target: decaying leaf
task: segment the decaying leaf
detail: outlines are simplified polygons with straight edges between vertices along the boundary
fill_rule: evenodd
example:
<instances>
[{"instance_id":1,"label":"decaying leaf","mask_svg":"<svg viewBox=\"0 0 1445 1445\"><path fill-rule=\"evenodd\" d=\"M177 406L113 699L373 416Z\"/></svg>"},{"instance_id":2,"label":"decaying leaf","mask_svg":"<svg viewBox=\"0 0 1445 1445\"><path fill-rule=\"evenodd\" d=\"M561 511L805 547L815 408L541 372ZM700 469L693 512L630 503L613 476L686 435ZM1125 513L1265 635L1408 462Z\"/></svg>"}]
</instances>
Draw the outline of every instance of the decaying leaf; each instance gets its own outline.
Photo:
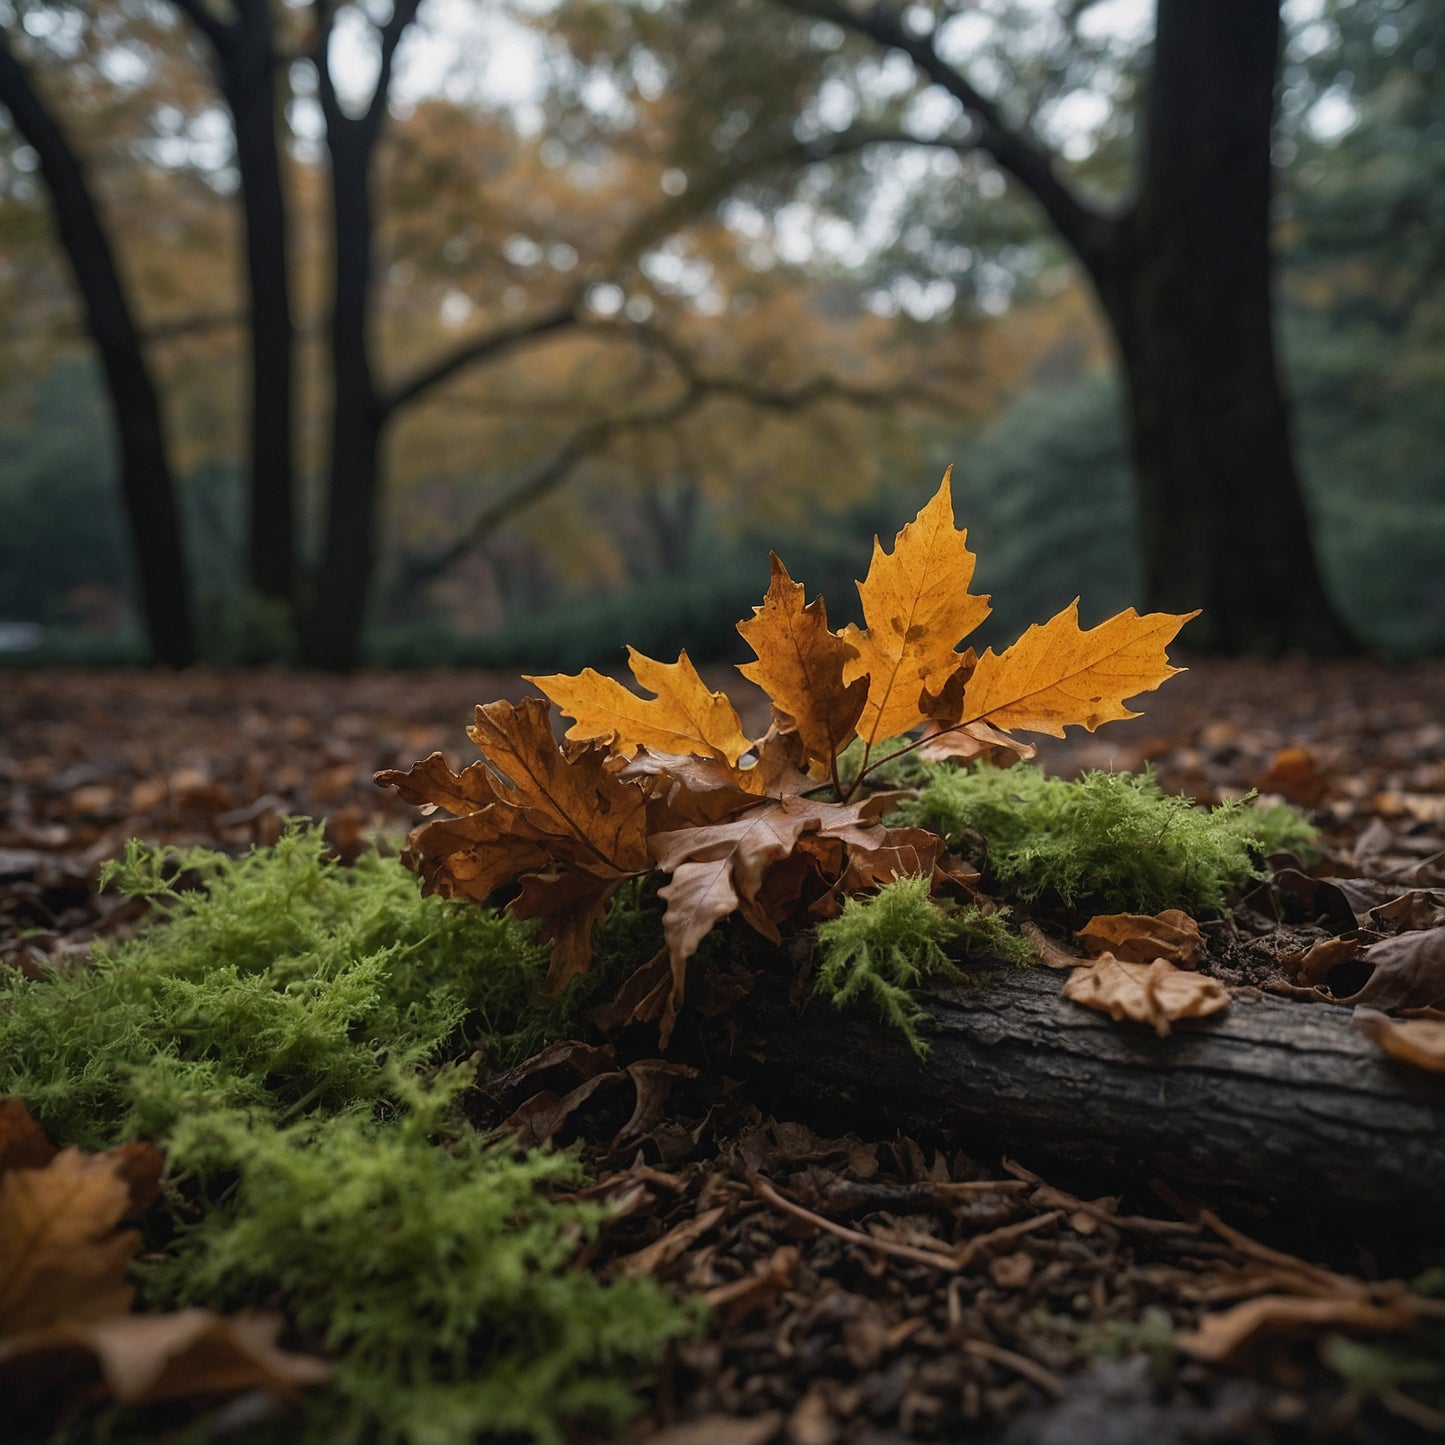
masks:
<instances>
[{"instance_id":1,"label":"decaying leaf","mask_svg":"<svg viewBox=\"0 0 1445 1445\"><path fill-rule=\"evenodd\" d=\"M947 854L941 837L921 829L886 830L876 821L888 802L867 779L900 750L932 759L1010 761L1034 752L1007 729L1053 732L1133 715L1122 702L1173 675L1163 650L1187 617L1127 612L1083 633L1072 607L1000 655L961 650L965 637L989 614L989 599L969 592L975 559L953 517L949 475L887 552L878 540L860 590L865 624L832 632L822 599L811 601L775 555L767 595L738 629L757 657L739 670L768 695L773 720L762 738L748 739L728 698L706 686L684 652L670 665L629 650L629 667L648 698L595 671L532 678L572 721L564 746L552 734L548 704L540 698L478 707L470 735L484 759L455 775L439 754L375 778L412 803L453 813L415 829L404 857L430 891L450 897L503 901L518 916L537 919L553 953L544 988L554 995L590 966L593 935L620 884L656 870L664 874L666 975L655 961L638 969L603 1016L616 1020L660 1018L665 1036L683 998L687 962L713 926L735 912L766 938L837 911L840 897L916 872L957 894L971 891L977 875ZM865 744L862 762L842 783L837 759L856 738ZM898 738L891 753L874 745Z\"/></svg>"},{"instance_id":2,"label":"decaying leaf","mask_svg":"<svg viewBox=\"0 0 1445 1445\"><path fill-rule=\"evenodd\" d=\"M1390 1056L1431 1072L1445 1073L1445 1020L1434 1018L1393 1019L1373 1009L1356 1008L1352 1020L1354 1027L1373 1041Z\"/></svg>"},{"instance_id":3,"label":"decaying leaf","mask_svg":"<svg viewBox=\"0 0 1445 1445\"><path fill-rule=\"evenodd\" d=\"M1123 962L1146 963L1161 958L1187 969L1195 969L1201 957L1203 942L1198 923L1180 909L1167 909L1156 915L1118 914L1094 916L1077 933L1091 954L1099 956L1107 952Z\"/></svg>"},{"instance_id":4,"label":"decaying leaf","mask_svg":"<svg viewBox=\"0 0 1445 1445\"><path fill-rule=\"evenodd\" d=\"M154 1317L129 1314L133 1291L125 1277L141 1240L139 1232L119 1225L143 1212L157 1198L163 1161L152 1146L133 1142L97 1155L52 1147L19 1099L0 1100L0 1378L22 1404L93 1363L112 1397L126 1405L260 1388L283 1392L323 1381L331 1372L326 1362L276 1349L280 1318L256 1313L225 1318L199 1308Z\"/></svg>"},{"instance_id":5,"label":"decaying leaf","mask_svg":"<svg viewBox=\"0 0 1445 1445\"><path fill-rule=\"evenodd\" d=\"M769 694L783 727L797 733L808 761L822 764L826 772L851 739L868 698L870 676L855 671L845 683L845 674L858 657L857 648L828 630L826 611L821 597L804 606L804 586L792 580L782 562L773 554L770 589L751 619L740 622L737 629L759 660L739 667L740 673Z\"/></svg>"},{"instance_id":6,"label":"decaying leaf","mask_svg":"<svg viewBox=\"0 0 1445 1445\"><path fill-rule=\"evenodd\" d=\"M1445 1003L1445 926L1403 934L1374 944L1362 950L1360 957L1373 966L1373 973L1357 992L1338 1001L1383 1010L1432 1007Z\"/></svg>"},{"instance_id":7,"label":"decaying leaf","mask_svg":"<svg viewBox=\"0 0 1445 1445\"><path fill-rule=\"evenodd\" d=\"M1209 1016L1228 1007L1229 993L1218 981L1193 972L1184 971L1162 958L1148 964L1124 962L1106 952L1091 966L1073 970L1062 989L1067 998L1111 1015L1117 1022L1126 1018L1152 1026L1160 1037L1167 1036L1174 1020Z\"/></svg>"}]
</instances>

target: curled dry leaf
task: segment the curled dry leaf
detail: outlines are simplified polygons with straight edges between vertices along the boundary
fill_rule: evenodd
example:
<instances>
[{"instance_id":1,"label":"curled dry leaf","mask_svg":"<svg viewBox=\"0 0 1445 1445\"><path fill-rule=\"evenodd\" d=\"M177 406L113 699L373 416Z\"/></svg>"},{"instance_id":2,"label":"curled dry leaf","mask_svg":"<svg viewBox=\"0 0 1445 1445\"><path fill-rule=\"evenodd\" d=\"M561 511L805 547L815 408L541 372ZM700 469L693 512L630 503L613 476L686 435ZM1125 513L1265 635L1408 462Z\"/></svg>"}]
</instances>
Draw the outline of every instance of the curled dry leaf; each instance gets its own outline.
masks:
<instances>
[{"instance_id":1,"label":"curled dry leaf","mask_svg":"<svg viewBox=\"0 0 1445 1445\"><path fill-rule=\"evenodd\" d=\"M1338 1000L1343 1003L1385 1010L1432 1007L1445 1002L1445 926L1405 934L1376 943L1362 950L1360 957L1374 967L1367 982L1354 994Z\"/></svg>"},{"instance_id":2,"label":"curled dry leaf","mask_svg":"<svg viewBox=\"0 0 1445 1445\"><path fill-rule=\"evenodd\" d=\"M157 1317L128 1314L133 1292L125 1277L140 1242L139 1232L119 1225L143 1212L157 1198L163 1161L152 1146L134 1142L97 1155L52 1146L18 1099L0 1100L0 1376L19 1403L28 1405L92 1361L113 1398L128 1405L256 1388L280 1391L321 1382L331 1373L325 1362L276 1349L280 1318L257 1314L223 1318L200 1308Z\"/></svg>"},{"instance_id":3,"label":"curled dry leaf","mask_svg":"<svg viewBox=\"0 0 1445 1445\"><path fill-rule=\"evenodd\" d=\"M1304 1297L1292 1295L1267 1295L1243 1302L1222 1312L1206 1315L1196 1331L1183 1333L1176 1338L1180 1349L1193 1358L1213 1365L1236 1360L1255 1350L1263 1340L1302 1337L1317 1338L1335 1332L1382 1334L1408 1329L1416 1317L1406 1300L1377 1303L1356 1296Z\"/></svg>"},{"instance_id":4,"label":"curled dry leaf","mask_svg":"<svg viewBox=\"0 0 1445 1445\"><path fill-rule=\"evenodd\" d=\"M1203 941L1198 924L1180 909L1167 909L1156 915L1118 914L1093 916L1077 933L1090 953L1098 957L1106 952L1125 962L1149 962L1161 958L1187 969L1196 969L1202 953Z\"/></svg>"},{"instance_id":5,"label":"curled dry leaf","mask_svg":"<svg viewBox=\"0 0 1445 1445\"><path fill-rule=\"evenodd\" d=\"M1388 1055L1431 1072L1445 1073L1445 1020L1430 1018L1393 1019L1380 1012L1365 1008L1356 1008L1352 1018L1354 1027L1373 1041Z\"/></svg>"},{"instance_id":6,"label":"curled dry leaf","mask_svg":"<svg viewBox=\"0 0 1445 1445\"><path fill-rule=\"evenodd\" d=\"M1152 1026L1160 1037L1167 1036L1174 1020L1209 1016L1228 1007L1229 993L1220 982L1196 973L1181 970L1162 958L1148 964L1124 962L1105 952L1091 967L1075 969L1066 981L1062 992L1067 998L1111 1015L1117 1022L1126 1018Z\"/></svg>"},{"instance_id":7,"label":"curled dry leaf","mask_svg":"<svg viewBox=\"0 0 1445 1445\"><path fill-rule=\"evenodd\" d=\"M111 1396L123 1405L138 1406L169 1400L234 1393L258 1388L284 1395L328 1380L332 1371L326 1361L285 1351L275 1344L283 1322L278 1316L254 1312L225 1317L197 1308L156 1316L117 1314L86 1320L65 1319L47 1328L0 1342L0 1373L23 1388L23 1375L56 1357L79 1353L93 1359Z\"/></svg>"}]
</instances>

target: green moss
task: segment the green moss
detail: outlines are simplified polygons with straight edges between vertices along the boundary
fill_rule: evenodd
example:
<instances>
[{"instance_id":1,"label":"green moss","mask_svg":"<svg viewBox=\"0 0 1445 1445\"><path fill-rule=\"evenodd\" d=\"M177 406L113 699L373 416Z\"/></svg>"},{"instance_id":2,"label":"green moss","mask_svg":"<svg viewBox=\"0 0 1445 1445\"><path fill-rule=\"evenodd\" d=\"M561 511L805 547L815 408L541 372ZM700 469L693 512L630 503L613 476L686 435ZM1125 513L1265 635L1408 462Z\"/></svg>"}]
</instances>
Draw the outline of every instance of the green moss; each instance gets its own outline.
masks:
<instances>
[{"instance_id":1,"label":"green moss","mask_svg":"<svg viewBox=\"0 0 1445 1445\"><path fill-rule=\"evenodd\" d=\"M885 1022L903 1032L914 1052L923 1057L927 1047L918 1030L927 1013L913 996L913 989L929 978L957 980L962 973L945 947L962 956L1002 957L1022 964L1034 957L1027 944L1010 929L1002 913L984 916L976 906L957 908L931 898L928 877L905 877L882 887L874 896L846 898L842 913L818 927L819 961L814 990L840 1008L859 1003L870 1004Z\"/></svg>"},{"instance_id":2,"label":"green moss","mask_svg":"<svg viewBox=\"0 0 1445 1445\"><path fill-rule=\"evenodd\" d=\"M445 1082L436 1090L409 1089L409 1106L380 1123L363 1112L273 1125L228 1111L182 1120L166 1140L170 1165L208 1180L235 1180L144 1282L149 1303L235 1306L276 1294L298 1327L326 1344L339 1360L335 1387L312 1399L298 1433L317 1442L378 1437L432 1445L502 1434L560 1442L567 1421L615 1432L635 1410L634 1377L693 1319L649 1281L620 1280L608 1286L570 1262L607 1214L597 1205L553 1202L548 1193L584 1182L573 1156L533 1152L521 1157L450 1125L447 1105L456 1088Z\"/></svg>"},{"instance_id":3,"label":"green moss","mask_svg":"<svg viewBox=\"0 0 1445 1445\"><path fill-rule=\"evenodd\" d=\"M339 1355L336 1384L307 1398L306 1415L277 1425L283 1440L469 1441L487 1433L559 1440L569 1421L615 1428L633 1405L628 1372L652 1360L693 1318L648 1281L605 1284L569 1263L603 1216L597 1208L548 1198L581 1179L570 1156L512 1154L479 1141L455 1106L471 1075L450 1063L477 1050L501 1063L548 1035L560 1008L535 996L546 959L523 928L487 909L424 899L398 862L370 855L348 870L328 860L319 830L294 827L276 845L235 860L200 850L173 856L135 844L112 874L122 888L154 899L154 919L135 940L97 952L93 965L30 982L9 972L0 983L0 1093L21 1096L57 1142L99 1148L139 1133L166 1153L174 1214L151 1217L160 1253L142 1272L146 1303L274 1306Z\"/></svg>"},{"instance_id":4,"label":"green moss","mask_svg":"<svg viewBox=\"0 0 1445 1445\"><path fill-rule=\"evenodd\" d=\"M1308 848L1315 832L1299 813L1284 807L1261 810L1243 801L1208 810L1164 793L1152 774L1089 773L1074 781L1047 777L1038 767L1022 764L1003 770L986 766L930 767L919 797L902 805L903 821L937 830L956 846L974 829L986 839L988 882L1006 896L1095 911L1155 911L1172 906L1193 913L1215 911L1262 873L1261 861L1275 850Z\"/></svg>"}]
</instances>

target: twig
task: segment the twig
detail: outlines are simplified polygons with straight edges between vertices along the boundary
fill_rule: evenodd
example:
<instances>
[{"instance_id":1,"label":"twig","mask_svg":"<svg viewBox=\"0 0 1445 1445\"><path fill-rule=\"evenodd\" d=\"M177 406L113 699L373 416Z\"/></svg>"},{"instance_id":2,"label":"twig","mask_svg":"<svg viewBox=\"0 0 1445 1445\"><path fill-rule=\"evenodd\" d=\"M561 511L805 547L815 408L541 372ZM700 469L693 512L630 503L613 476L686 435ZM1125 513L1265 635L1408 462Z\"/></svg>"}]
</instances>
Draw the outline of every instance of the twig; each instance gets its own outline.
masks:
<instances>
[{"instance_id":1,"label":"twig","mask_svg":"<svg viewBox=\"0 0 1445 1445\"><path fill-rule=\"evenodd\" d=\"M768 1181L760 1175L750 1172L750 1181L759 1197L769 1206L848 1242L916 1263L951 1272L963 1268L963 1263L951 1252L934 1251L880 1239L838 1224L787 1199Z\"/></svg>"},{"instance_id":2,"label":"twig","mask_svg":"<svg viewBox=\"0 0 1445 1445\"><path fill-rule=\"evenodd\" d=\"M984 1340L974 1339L964 1339L960 1345L965 1353L1006 1367L1029 1381L1054 1398L1061 1398L1065 1391L1064 1384L1057 1376L1032 1359Z\"/></svg>"}]
</instances>

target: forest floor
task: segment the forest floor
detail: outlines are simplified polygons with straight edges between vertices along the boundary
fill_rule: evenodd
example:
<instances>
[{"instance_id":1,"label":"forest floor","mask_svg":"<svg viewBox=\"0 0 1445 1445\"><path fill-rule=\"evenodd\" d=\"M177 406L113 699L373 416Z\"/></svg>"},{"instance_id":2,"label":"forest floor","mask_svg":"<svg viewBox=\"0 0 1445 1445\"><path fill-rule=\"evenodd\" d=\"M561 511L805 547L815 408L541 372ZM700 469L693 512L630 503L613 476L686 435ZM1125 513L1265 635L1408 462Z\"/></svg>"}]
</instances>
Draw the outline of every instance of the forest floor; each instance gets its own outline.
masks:
<instances>
[{"instance_id":1,"label":"forest floor","mask_svg":"<svg viewBox=\"0 0 1445 1445\"><path fill-rule=\"evenodd\" d=\"M667 1445L807 1445L960 1438L1025 1442L1416 1440L1445 1435L1445 1370L1413 1344L1361 1343L1346 1325L1299 1340L1246 1341L1214 1365L1177 1347L1208 1304L1249 1295L1251 1276L1287 1280L1379 1280L1387 1235L1340 1239L1310 1262L1278 1249L1289 1221L1273 1221L1272 1248L1140 1180L1121 1180L1102 1197L1078 1198L1055 1185L1047 1161L1003 1159L959 1137L943 1149L904 1137L858 1137L844 1120L778 1118L746 1087L661 1061L618 1059L604 1050L568 1043L483 1086L479 1117L515 1120L529 1140L579 1145L597 1178L589 1193L617 1205L617 1218L586 1262L591 1269L661 1278L713 1306L706 1335L674 1350L634 1436ZM136 928L144 906L97 892L96 869L130 837L235 850L276 839L288 814L326 818L331 845L344 858L412 825L416 814L371 777L440 749L455 766L474 758L463 731L475 703L528 693L516 677L474 673L360 674L347 678L284 674L9 673L0 678L0 964L37 976L45 964ZM1039 761L1055 772L1154 767L1165 787L1211 804L1258 788L1310 810L1335 873L1376 883L1371 906L1409 896L1409 929L1445 922L1445 664L1198 663L1141 704L1145 717L1040 747ZM1416 1269L1442 1262L1438 1242L1421 1241ZM965 1266L943 1269L937 1260L972 1239Z\"/></svg>"}]
</instances>

